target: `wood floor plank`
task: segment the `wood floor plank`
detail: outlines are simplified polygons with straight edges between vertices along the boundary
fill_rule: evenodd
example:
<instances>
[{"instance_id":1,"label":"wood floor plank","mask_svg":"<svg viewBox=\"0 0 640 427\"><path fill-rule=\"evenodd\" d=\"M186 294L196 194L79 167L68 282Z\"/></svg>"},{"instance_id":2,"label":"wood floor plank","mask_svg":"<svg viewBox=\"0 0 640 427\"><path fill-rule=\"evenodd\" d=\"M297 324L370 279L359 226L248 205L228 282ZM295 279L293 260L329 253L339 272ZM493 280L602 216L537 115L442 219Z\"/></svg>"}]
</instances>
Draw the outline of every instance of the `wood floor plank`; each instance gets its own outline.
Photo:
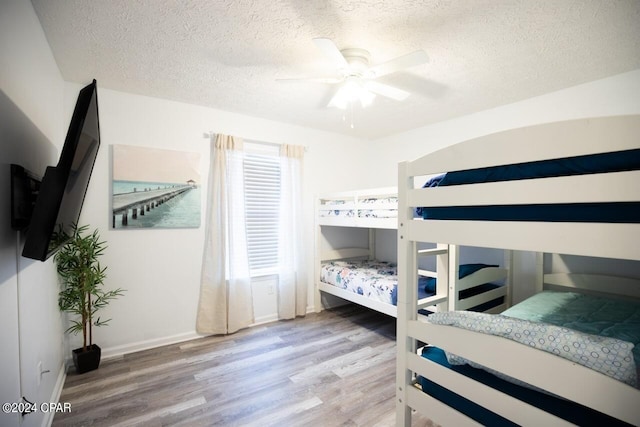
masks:
<instances>
[{"instance_id":1,"label":"wood floor plank","mask_svg":"<svg viewBox=\"0 0 640 427\"><path fill-rule=\"evenodd\" d=\"M214 336L143 351L104 361L99 369L82 375L69 373L59 401L71 403L72 412L55 414L53 426L195 426L341 426L393 426L395 422L395 319L355 305L349 305L289 321L282 321L243 330L228 336ZM429 420L416 415L413 427L432 426Z\"/></svg>"}]
</instances>

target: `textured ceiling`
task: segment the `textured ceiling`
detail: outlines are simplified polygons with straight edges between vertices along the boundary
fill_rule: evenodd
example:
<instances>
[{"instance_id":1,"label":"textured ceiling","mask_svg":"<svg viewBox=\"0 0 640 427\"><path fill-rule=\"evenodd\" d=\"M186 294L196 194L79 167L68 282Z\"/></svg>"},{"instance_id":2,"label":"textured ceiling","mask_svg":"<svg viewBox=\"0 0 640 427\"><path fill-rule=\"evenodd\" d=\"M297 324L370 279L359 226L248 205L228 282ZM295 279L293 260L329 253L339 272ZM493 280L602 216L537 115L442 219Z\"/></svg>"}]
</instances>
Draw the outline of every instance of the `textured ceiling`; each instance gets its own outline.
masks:
<instances>
[{"instance_id":1,"label":"textured ceiling","mask_svg":"<svg viewBox=\"0 0 640 427\"><path fill-rule=\"evenodd\" d=\"M31 0L65 80L85 83L96 77L101 87L190 103L365 138L380 137L640 68L640 1L636 0L324 0L63 0ZM368 109L356 108L345 123L343 110L325 107L335 88L327 84L275 82L280 78L334 74L336 68L311 41L317 37L328 37L341 48L357 47L369 50L374 65L421 48L427 52L431 62L379 79L413 93L403 102L378 97Z\"/></svg>"}]
</instances>

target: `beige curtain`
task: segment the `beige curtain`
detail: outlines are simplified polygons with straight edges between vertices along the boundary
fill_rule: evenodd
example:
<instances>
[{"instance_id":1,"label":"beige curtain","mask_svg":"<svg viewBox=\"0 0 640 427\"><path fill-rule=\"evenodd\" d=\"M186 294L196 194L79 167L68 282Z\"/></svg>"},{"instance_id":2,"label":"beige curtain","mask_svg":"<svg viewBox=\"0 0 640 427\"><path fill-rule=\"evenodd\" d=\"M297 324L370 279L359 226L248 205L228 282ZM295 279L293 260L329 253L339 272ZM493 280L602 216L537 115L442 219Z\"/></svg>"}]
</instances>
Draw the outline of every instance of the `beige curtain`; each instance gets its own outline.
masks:
<instances>
[{"instance_id":1,"label":"beige curtain","mask_svg":"<svg viewBox=\"0 0 640 427\"><path fill-rule=\"evenodd\" d=\"M198 332L204 334L226 334L235 332L250 325L254 322L245 225L243 161L243 143L240 138L224 135L217 135L211 144L211 154L205 232L205 240L201 279L201 287L196 326Z\"/></svg>"},{"instance_id":2,"label":"beige curtain","mask_svg":"<svg viewBox=\"0 0 640 427\"><path fill-rule=\"evenodd\" d=\"M307 290L303 238L303 224L302 201L303 167L304 147L284 144L280 149L281 191L279 247L280 265L278 285L278 315L280 319L289 319L306 314L307 302Z\"/></svg>"}]
</instances>

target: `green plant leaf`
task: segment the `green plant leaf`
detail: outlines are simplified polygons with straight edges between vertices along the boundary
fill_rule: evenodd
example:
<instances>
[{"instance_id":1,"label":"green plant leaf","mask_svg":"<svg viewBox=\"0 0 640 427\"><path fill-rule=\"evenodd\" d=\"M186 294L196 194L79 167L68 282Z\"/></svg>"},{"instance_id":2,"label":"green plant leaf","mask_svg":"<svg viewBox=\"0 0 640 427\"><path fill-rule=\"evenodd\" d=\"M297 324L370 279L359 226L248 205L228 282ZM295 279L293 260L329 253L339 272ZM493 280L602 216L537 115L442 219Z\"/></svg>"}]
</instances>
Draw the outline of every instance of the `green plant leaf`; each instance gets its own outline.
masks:
<instances>
[{"instance_id":1,"label":"green plant leaf","mask_svg":"<svg viewBox=\"0 0 640 427\"><path fill-rule=\"evenodd\" d=\"M66 235L60 228L58 234L69 238L66 244L55 254L54 259L61 284L61 289L58 296L58 303L60 310L71 314L70 325L65 332L76 334L82 331L84 340L84 347L92 344L91 339L92 335L91 330L92 326L105 326L109 320L103 321L98 317L94 320L98 311L104 308L114 299L123 295L125 290L121 288L110 290L103 289L107 268L100 265L98 258L103 255L107 247L105 241L101 241L98 230L88 233L89 225L79 226L73 224L71 236Z\"/></svg>"}]
</instances>

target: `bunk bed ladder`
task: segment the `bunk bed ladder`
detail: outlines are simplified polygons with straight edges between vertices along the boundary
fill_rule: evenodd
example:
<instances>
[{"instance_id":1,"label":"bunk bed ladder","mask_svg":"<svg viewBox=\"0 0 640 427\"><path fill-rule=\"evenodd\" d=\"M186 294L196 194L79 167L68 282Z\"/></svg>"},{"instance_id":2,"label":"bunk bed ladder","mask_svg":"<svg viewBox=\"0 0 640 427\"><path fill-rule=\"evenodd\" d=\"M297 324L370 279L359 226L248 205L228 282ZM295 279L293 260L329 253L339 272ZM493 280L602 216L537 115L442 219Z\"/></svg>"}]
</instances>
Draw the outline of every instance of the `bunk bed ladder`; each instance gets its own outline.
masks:
<instances>
[{"instance_id":1,"label":"bunk bed ladder","mask_svg":"<svg viewBox=\"0 0 640 427\"><path fill-rule=\"evenodd\" d=\"M403 162L399 166L398 183L398 265L397 335L396 388L396 426L411 427L411 408L408 403L409 389L413 381L413 372L408 369L409 350L416 351L416 340L408 335L408 320L417 320L417 312L411 307L417 300L416 275L407 273L417 271L417 243L405 238L413 213L407 202L407 194L412 185L408 177L407 162ZM403 282L408 284L402 287ZM405 295L412 292L414 295Z\"/></svg>"},{"instance_id":2,"label":"bunk bed ladder","mask_svg":"<svg viewBox=\"0 0 640 427\"><path fill-rule=\"evenodd\" d=\"M458 248L453 245L439 244L433 249L418 249L415 241L404 240L404 222L399 222L398 244L399 260L406 259L406 265L398 266L398 297L397 306L399 319L418 320L418 309L436 304L438 310L447 310L449 306L449 298L450 256L452 252L457 253ZM407 326L409 322L399 320L397 324L397 353L398 361L397 365L396 414L396 426L411 426L411 409L408 403L409 389L415 382L414 374L408 367L408 354L416 352L418 347L416 339L409 335ZM418 257L436 256L436 295L418 301L417 288L418 276L416 272L423 271L418 268ZM400 251L406 251L401 256ZM406 282L406 286L399 285Z\"/></svg>"},{"instance_id":3,"label":"bunk bed ladder","mask_svg":"<svg viewBox=\"0 0 640 427\"><path fill-rule=\"evenodd\" d=\"M409 325L418 321L418 292L417 288L418 274L418 257L425 256L436 256L436 266L437 278L435 295L426 299L437 305L439 310L446 310L449 306L449 288L450 266L455 270L457 262L453 264L450 259L451 252L457 255L458 251L457 245L439 244L433 249L418 249L417 241L407 238L414 213L408 202L408 192L413 186L413 179L408 176L407 161L399 164L398 209L398 277L397 322L396 404L396 426L411 427L411 408L409 404L410 388L415 386L415 374L409 367L409 357L417 352L417 339L409 334Z\"/></svg>"},{"instance_id":4,"label":"bunk bed ladder","mask_svg":"<svg viewBox=\"0 0 640 427\"><path fill-rule=\"evenodd\" d=\"M435 305L437 311L448 311L450 303L448 303L451 288L454 285L449 285L450 271L451 261L450 256L452 251L457 252L455 245L437 244L437 247L432 249L418 249L416 252L417 257L427 257L436 256L436 273L417 268L418 275L428 276L436 278L436 291L434 296L428 297L422 300L418 300L416 295L417 306L413 308L418 311L427 307ZM417 282L414 287L417 289Z\"/></svg>"}]
</instances>

